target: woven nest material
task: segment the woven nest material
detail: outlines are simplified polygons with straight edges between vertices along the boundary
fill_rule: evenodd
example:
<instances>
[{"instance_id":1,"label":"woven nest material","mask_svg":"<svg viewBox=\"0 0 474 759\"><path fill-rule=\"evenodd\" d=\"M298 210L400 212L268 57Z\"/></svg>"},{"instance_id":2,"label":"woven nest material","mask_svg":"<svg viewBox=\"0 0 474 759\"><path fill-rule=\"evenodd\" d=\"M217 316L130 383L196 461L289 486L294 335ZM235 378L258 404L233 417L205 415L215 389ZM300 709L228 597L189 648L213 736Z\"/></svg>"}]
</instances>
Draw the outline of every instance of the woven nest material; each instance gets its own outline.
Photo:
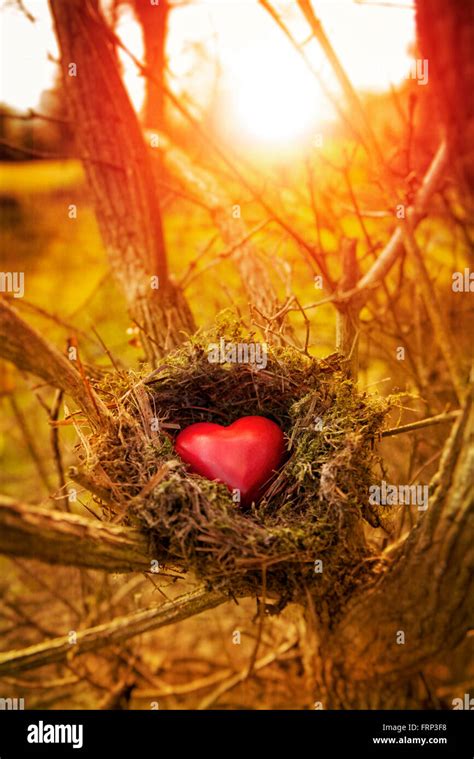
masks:
<instances>
[{"instance_id":1,"label":"woven nest material","mask_svg":"<svg viewBox=\"0 0 474 759\"><path fill-rule=\"evenodd\" d=\"M387 410L387 403L378 397L358 394L342 373L338 355L325 360L312 359L291 348L268 347L266 368L257 369L249 364L215 364L208 361L208 345L222 338L236 342L254 339L240 325L224 323L210 333L200 333L165 359L154 373L110 373L96 386L120 422L119 431L90 438L87 462L95 479L110 491L116 507L104 506L112 519L140 527L148 534L157 556L166 556L209 584L235 596L265 592L280 599L280 607L290 600L299 601L308 593L325 599L332 609L352 585L363 580L371 563L362 528L367 515L368 492L377 460L373 447ZM224 485L190 473L174 451L173 440L178 430L201 420L227 425L246 415L263 415L276 421L285 432L289 456L260 502L245 510L233 501L230 491Z\"/></svg>"}]
</instances>

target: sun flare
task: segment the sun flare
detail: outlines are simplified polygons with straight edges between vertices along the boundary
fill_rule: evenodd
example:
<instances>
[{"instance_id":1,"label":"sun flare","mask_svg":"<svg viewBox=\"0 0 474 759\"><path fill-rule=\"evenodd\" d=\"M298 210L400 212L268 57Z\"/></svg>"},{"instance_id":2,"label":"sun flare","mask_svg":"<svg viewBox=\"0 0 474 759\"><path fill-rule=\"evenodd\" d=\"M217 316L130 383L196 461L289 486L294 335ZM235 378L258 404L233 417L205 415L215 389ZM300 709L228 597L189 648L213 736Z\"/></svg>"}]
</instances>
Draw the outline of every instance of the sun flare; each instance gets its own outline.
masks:
<instances>
[{"instance_id":1,"label":"sun flare","mask_svg":"<svg viewBox=\"0 0 474 759\"><path fill-rule=\"evenodd\" d=\"M233 72L232 98L237 122L242 130L250 136L260 141L275 143L282 143L294 140L308 132L318 116L318 90L314 79L305 64L289 46L283 45L265 47L260 46L247 51Z\"/></svg>"}]
</instances>

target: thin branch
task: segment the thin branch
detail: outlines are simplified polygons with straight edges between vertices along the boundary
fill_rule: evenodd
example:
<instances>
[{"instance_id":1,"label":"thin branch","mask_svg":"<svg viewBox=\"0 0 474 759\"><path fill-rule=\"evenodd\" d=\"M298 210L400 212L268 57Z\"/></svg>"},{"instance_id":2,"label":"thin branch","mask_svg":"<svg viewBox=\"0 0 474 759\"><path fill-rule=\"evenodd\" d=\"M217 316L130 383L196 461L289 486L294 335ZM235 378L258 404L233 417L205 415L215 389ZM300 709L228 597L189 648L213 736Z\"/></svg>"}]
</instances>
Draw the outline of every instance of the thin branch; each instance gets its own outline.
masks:
<instances>
[{"instance_id":1,"label":"thin branch","mask_svg":"<svg viewBox=\"0 0 474 759\"><path fill-rule=\"evenodd\" d=\"M317 81L323 93L332 104L336 112L349 130L353 135L363 146L367 153L369 153L369 149L362 136L355 126L353 120L345 113L340 104L340 98L332 93L330 89L325 83L319 72L315 69L310 59L304 50L303 45L298 43L280 16L268 0L257 0L263 9L267 11L293 47L301 57L308 69Z\"/></svg>"},{"instance_id":2,"label":"thin branch","mask_svg":"<svg viewBox=\"0 0 474 759\"><path fill-rule=\"evenodd\" d=\"M40 316L56 324L62 328L73 334L78 335L83 339L88 341L94 343L93 339L87 331L81 329L76 325L58 316L57 314L50 312L36 304L31 303L24 298L17 304L20 309L27 308ZM82 309L84 310L86 304L81 304Z\"/></svg>"},{"instance_id":3,"label":"thin branch","mask_svg":"<svg viewBox=\"0 0 474 759\"><path fill-rule=\"evenodd\" d=\"M233 670L229 669L224 669L201 677L190 682L178 683L169 685L163 682L152 689L154 690L140 689L134 690L134 698L143 699L155 699L159 697L164 697L172 695L182 695L187 694L210 687L219 683L233 674Z\"/></svg>"},{"instance_id":4,"label":"thin branch","mask_svg":"<svg viewBox=\"0 0 474 759\"><path fill-rule=\"evenodd\" d=\"M59 434L59 428L55 423L58 419L61 406L63 399L63 391L57 390L54 398L49 417L51 425L50 439L53 456L54 461L58 478L59 491L64 494L66 489L66 485L62 455ZM70 509L66 498L65 503L66 510Z\"/></svg>"},{"instance_id":5,"label":"thin branch","mask_svg":"<svg viewBox=\"0 0 474 759\"><path fill-rule=\"evenodd\" d=\"M382 166L385 162L383 155L369 121L363 108L361 102L332 45L326 34L321 22L316 16L309 0L297 0L298 4L310 27L315 38L321 47L342 89L350 109L352 118L356 114L362 128L364 140L370 147L370 157Z\"/></svg>"},{"instance_id":6,"label":"thin branch","mask_svg":"<svg viewBox=\"0 0 474 759\"><path fill-rule=\"evenodd\" d=\"M349 299L348 301L336 303L337 312L336 329L336 349L345 357L345 371L351 379L357 382L358 370L358 348L360 328L358 301ZM351 290L356 286L359 274L356 251L356 239L343 238L341 248L341 259L342 273L337 290L343 293Z\"/></svg>"},{"instance_id":7,"label":"thin branch","mask_svg":"<svg viewBox=\"0 0 474 759\"><path fill-rule=\"evenodd\" d=\"M27 121L31 121L36 119L44 121L63 125L66 124L72 124L71 120L51 116L37 112L33 108L29 108L25 113L14 113L0 109L0 118L8 118L14 120Z\"/></svg>"},{"instance_id":8,"label":"thin branch","mask_svg":"<svg viewBox=\"0 0 474 759\"><path fill-rule=\"evenodd\" d=\"M425 212L429 201L439 184L441 178L447 168L449 160L447 142L442 141L424 178L413 205L407 209L406 216L413 230L415 229ZM390 239L381 253L369 270L360 280L357 289L358 294L363 305L370 298L371 290L376 287L387 274L401 253L404 247L402 226L398 225L392 234Z\"/></svg>"},{"instance_id":9,"label":"thin branch","mask_svg":"<svg viewBox=\"0 0 474 759\"><path fill-rule=\"evenodd\" d=\"M71 479L101 500L104 503L111 506L114 501L114 493L95 481L90 475L80 470L74 466L68 468L68 474Z\"/></svg>"},{"instance_id":10,"label":"thin branch","mask_svg":"<svg viewBox=\"0 0 474 759\"><path fill-rule=\"evenodd\" d=\"M238 685L246 680L249 674L249 667L244 667L241 671L233 675L220 684L220 685L202 700L198 707L198 710L205 710L211 707L213 703L225 693L231 690ZM253 664L253 671L258 671L271 664L277 660L279 656L283 655L296 645L299 639L295 638L281 644L276 650L269 653L262 657Z\"/></svg>"},{"instance_id":11,"label":"thin branch","mask_svg":"<svg viewBox=\"0 0 474 759\"><path fill-rule=\"evenodd\" d=\"M272 204L265 200L253 185L233 163L228 156L230 149L222 146L208 134L201 124L182 103L169 88L163 85L164 92L172 104L196 131L196 132L223 162L242 185L252 196L255 201L264 209L268 216L272 219L294 239L303 252L311 270L319 269L324 276L327 286L331 291L335 289L335 285L331 277L325 261L310 243L285 219L278 214ZM140 72L142 76L157 81L152 73L127 47L119 37L109 30L110 39L124 51Z\"/></svg>"},{"instance_id":12,"label":"thin branch","mask_svg":"<svg viewBox=\"0 0 474 759\"><path fill-rule=\"evenodd\" d=\"M13 394L10 398L10 404L18 426L21 431L27 448L30 455L36 466L37 472L48 494L51 489L47 468L44 461L38 449L35 438L30 429L23 413L16 401Z\"/></svg>"},{"instance_id":13,"label":"thin branch","mask_svg":"<svg viewBox=\"0 0 474 759\"><path fill-rule=\"evenodd\" d=\"M462 411L460 410L456 410L450 412L444 413L405 425L385 430L381 433L381 437L387 437L424 428L430 426L452 421L458 418Z\"/></svg>"},{"instance_id":14,"label":"thin branch","mask_svg":"<svg viewBox=\"0 0 474 759\"><path fill-rule=\"evenodd\" d=\"M257 655L262 641L263 629L265 620L266 598L266 589L267 585L266 574L266 567L262 566L262 584L261 599L257 599L257 605L259 616L259 622L257 635L254 647L250 659L247 671L247 675L246 679L250 677L253 671L257 659Z\"/></svg>"},{"instance_id":15,"label":"thin branch","mask_svg":"<svg viewBox=\"0 0 474 759\"><path fill-rule=\"evenodd\" d=\"M302 306L305 311L331 303L346 302L356 297L361 308L371 297L372 293L381 283L404 250L403 233L403 228L401 224L396 226L389 240L376 260L365 274L361 278L356 287L343 293L335 292L330 295L315 302ZM406 216L414 231L425 214L429 200L437 189L440 181L448 165L449 157L447 144L444 140L439 147L416 195L413 205L406 209ZM289 308L288 311L295 311L295 308Z\"/></svg>"},{"instance_id":16,"label":"thin branch","mask_svg":"<svg viewBox=\"0 0 474 759\"><path fill-rule=\"evenodd\" d=\"M75 644L71 644L69 635L59 637L19 650L12 650L0 655L0 675L17 673L54 663L65 662L72 657L126 640L134 636L173 624L223 604L230 599L218 591L209 591L203 586L196 590L182 595L172 602L167 602L158 607L154 607L116 618L109 622L77 632Z\"/></svg>"},{"instance_id":17,"label":"thin branch","mask_svg":"<svg viewBox=\"0 0 474 759\"><path fill-rule=\"evenodd\" d=\"M37 20L35 16L25 7L23 0L15 0L15 4L17 7L24 15L28 21L34 24Z\"/></svg>"},{"instance_id":18,"label":"thin branch","mask_svg":"<svg viewBox=\"0 0 474 759\"><path fill-rule=\"evenodd\" d=\"M166 165L172 174L205 205L220 232L221 237L229 250L226 255L234 254L242 281L250 300L267 318L280 308L278 297L268 272L261 260L259 250L250 240L253 231L249 231L243 219L232 217L233 202L210 173L192 163L185 153L172 145L166 137L160 136L158 143L163 150ZM269 222L265 221L254 230L258 231Z\"/></svg>"}]
</instances>

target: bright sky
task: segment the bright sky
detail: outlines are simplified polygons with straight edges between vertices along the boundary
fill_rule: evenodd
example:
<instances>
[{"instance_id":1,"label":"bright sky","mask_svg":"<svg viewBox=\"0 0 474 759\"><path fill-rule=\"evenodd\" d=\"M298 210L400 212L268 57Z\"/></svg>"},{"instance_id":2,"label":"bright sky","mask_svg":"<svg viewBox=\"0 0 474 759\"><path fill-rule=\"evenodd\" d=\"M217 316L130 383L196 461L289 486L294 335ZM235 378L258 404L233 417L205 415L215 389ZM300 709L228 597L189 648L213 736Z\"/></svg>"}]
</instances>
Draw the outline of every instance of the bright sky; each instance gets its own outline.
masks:
<instances>
[{"instance_id":1,"label":"bright sky","mask_svg":"<svg viewBox=\"0 0 474 759\"><path fill-rule=\"evenodd\" d=\"M187 90L196 102L206 104L214 88L223 129L228 134L263 142L282 143L296 138L332 116L332 110L321 91L316 79L269 16L255 0L195 0L195 2L173 10L170 19L167 54L170 68L174 75L171 84L176 91ZM382 91L406 78L410 65L409 48L415 38L413 10L402 0L390 7L385 4L359 3L349 0L313 0L313 7L355 87L362 90ZM41 91L51 85L56 67L48 58L48 53L57 56L57 47L52 30L47 0L24 0L24 4L37 20L34 25L15 7L4 5L0 11L1 42L0 100L21 110L37 106ZM273 2L296 38L300 42L309 38L309 30L295 2ZM130 9L124 7L118 29L120 36L136 55L142 56L141 34ZM338 88L317 43L313 40L304 46L314 68L336 94ZM126 84L136 107L140 106L143 93L143 82L128 59L124 59ZM208 51L204 61L199 47Z\"/></svg>"}]
</instances>

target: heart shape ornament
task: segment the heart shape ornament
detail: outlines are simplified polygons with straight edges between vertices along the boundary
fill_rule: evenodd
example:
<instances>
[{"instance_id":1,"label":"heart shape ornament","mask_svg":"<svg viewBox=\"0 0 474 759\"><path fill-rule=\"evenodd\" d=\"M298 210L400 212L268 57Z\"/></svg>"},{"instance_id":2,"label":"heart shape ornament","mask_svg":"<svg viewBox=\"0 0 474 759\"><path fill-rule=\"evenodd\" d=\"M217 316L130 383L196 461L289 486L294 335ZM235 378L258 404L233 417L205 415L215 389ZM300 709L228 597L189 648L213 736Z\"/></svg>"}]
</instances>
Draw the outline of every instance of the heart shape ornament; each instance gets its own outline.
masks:
<instances>
[{"instance_id":1,"label":"heart shape ornament","mask_svg":"<svg viewBox=\"0 0 474 759\"><path fill-rule=\"evenodd\" d=\"M285 445L283 432L277 424L266 418L259 416L246 416L226 427L212 423L198 423L191 425L180 432L176 439L175 450L184 461L190 465L191 471L212 480L218 480L227 485L230 490L238 489L240 493L240 501L243 506L248 505L262 493L264 486L282 462L285 454Z\"/></svg>"}]
</instances>

